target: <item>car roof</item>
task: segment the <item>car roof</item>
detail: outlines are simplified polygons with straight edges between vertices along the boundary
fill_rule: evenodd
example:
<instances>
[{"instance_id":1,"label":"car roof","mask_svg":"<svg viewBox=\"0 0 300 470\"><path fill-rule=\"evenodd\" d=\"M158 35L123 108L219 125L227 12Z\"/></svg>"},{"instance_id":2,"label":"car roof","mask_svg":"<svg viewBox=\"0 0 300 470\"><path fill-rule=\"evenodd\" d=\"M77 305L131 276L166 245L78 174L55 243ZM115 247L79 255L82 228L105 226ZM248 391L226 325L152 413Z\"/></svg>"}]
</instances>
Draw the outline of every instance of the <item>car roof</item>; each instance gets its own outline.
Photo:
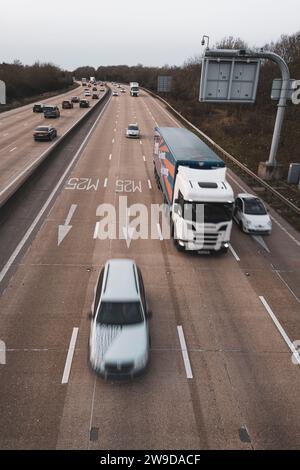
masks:
<instances>
[{"instance_id":1,"label":"car roof","mask_svg":"<svg viewBox=\"0 0 300 470\"><path fill-rule=\"evenodd\" d=\"M140 299L138 288L138 281L136 275L137 271L135 261L128 259L113 259L106 262L105 269L106 275L103 288L102 300L114 302L123 301L139 301Z\"/></svg>"}]
</instances>

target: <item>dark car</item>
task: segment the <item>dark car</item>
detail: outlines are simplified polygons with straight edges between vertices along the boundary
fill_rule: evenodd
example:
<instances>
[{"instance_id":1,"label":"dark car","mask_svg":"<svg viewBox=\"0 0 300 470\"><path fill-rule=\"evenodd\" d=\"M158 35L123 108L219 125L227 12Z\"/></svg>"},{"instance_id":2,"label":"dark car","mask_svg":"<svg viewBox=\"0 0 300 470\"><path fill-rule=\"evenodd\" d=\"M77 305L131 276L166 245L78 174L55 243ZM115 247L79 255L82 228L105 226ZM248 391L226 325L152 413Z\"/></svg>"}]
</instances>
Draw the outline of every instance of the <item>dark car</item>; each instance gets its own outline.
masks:
<instances>
[{"instance_id":1,"label":"dark car","mask_svg":"<svg viewBox=\"0 0 300 470\"><path fill-rule=\"evenodd\" d=\"M44 117L47 118L51 118L51 117L55 118L60 117L60 112L58 106L44 106L43 109Z\"/></svg>"},{"instance_id":2,"label":"dark car","mask_svg":"<svg viewBox=\"0 0 300 470\"><path fill-rule=\"evenodd\" d=\"M33 108L33 112L38 113L42 113L43 111L43 109L44 105L42 104L34 104Z\"/></svg>"},{"instance_id":3,"label":"dark car","mask_svg":"<svg viewBox=\"0 0 300 470\"><path fill-rule=\"evenodd\" d=\"M90 102L88 100L84 99L80 100L80 105L79 103L80 108L88 108L90 106Z\"/></svg>"},{"instance_id":4,"label":"dark car","mask_svg":"<svg viewBox=\"0 0 300 470\"><path fill-rule=\"evenodd\" d=\"M35 141L42 141L47 140L51 141L53 139L57 137L57 131L53 126L49 125L50 126L38 126L35 130L33 136Z\"/></svg>"},{"instance_id":5,"label":"dark car","mask_svg":"<svg viewBox=\"0 0 300 470\"><path fill-rule=\"evenodd\" d=\"M71 98L71 102L74 103L79 103L80 102L80 98L78 96L74 96Z\"/></svg>"},{"instance_id":6,"label":"dark car","mask_svg":"<svg viewBox=\"0 0 300 470\"><path fill-rule=\"evenodd\" d=\"M64 100L62 103L62 108L65 109L71 109L73 108L73 104L72 101L68 100Z\"/></svg>"},{"instance_id":7,"label":"dark car","mask_svg":"<svg viewBox=\"0 0 300 470\"><path fill-rule=\"evenodd\" d=\"M95 85L92 89L92 91L97 91L97 87Z\"/></svg>"},{"instance_id":8,"label":"dark car","mask_svg":"<svg viewBox=\"0 0 300 470\"><path fill-rule=\"evenodd\" d=\"M92 95L92 99L99 99L99 95L97 93L93 93Z\"/></svg>"}]
</instances>

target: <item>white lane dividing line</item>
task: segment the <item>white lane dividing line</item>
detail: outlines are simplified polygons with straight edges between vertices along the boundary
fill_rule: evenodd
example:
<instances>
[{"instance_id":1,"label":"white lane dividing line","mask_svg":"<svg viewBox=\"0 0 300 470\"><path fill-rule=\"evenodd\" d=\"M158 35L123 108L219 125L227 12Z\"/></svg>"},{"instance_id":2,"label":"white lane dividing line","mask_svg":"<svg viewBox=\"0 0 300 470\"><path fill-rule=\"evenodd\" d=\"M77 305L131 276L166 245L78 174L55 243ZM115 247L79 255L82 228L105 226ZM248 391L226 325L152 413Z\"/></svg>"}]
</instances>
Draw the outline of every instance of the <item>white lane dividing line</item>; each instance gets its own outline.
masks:
<instances>
[{"instance_id":1,"label":"white lane dividing line","mask_svg":"<svg viewBox=\"0 0 300 470\"><path fill-rule=\"evenodd\" d=\"M152 185L150 179L148 179L148 183L149 189L152 189Z\"/></svg>"},{"instance_id":2,"label":"white lane dividing line","mask_svg":"<svg viewBox=\"0 0 300 470\"><path fill-rule=\"evenodd\" d=\"M93 237L93 239L97 239L98 237L99 230L100 224L99 220L98 222L97 220L95 227Z\"/></svg>"},{"instance_id":3,"label":"white lane dividing line","mask_svg":"<svg viewBox=\"0 0 300 470\"><path fill-rule=\"evenodd\" d=\"M238 261L239 263L240 259L236 252L232 246L233 245L229 244L229 249L236 260L237 261Z\"/></svg>"},{"instance_id":4,"label":"white lane dividing line","mask_svg":"<svg viewBox=\"0 0 300 470\"><path fill-rule=\"evenodd\" d=\"M142 141L140 139L140 145L142 145Z\"/></svg>"},{"instance_id":5,"label":"white lane dividing line","mask_svg":"<svg viewBox=\"0 0 300 470\"><path fill-rule=\"evenodd\" d=\"M8 133L4 133L3 136L4 137L8 136L10 134Z\"/></svg>"},{"instance_id":6,"label":"white lane dividing line","mask_svg":"<svg viewBox=\"0 0 300 470\"><path fill-rule=\"evenodd\" d=\"M163 237L160 225L161 224L157 223L157 229L160 241L164 240L163 239Z\"/></svg>"},{"instance_id":7,"label":"white lane dividing line","mask_svg":"<svg viewBox=\"0 0 300 470\"><path fill-rule=\"evenodd\" d=\"M118 129L114 128L114 132L116 132L116 130Z\"/></svg>"},{"instance_id":8,"label":"white lane dividing line","mask_svg":"<svg viewBox=\"0 0 300 470\"><path fill-rule=\"evenodd\" d=\"M109 160L113 159L112 158L112 154L109 155Z\"/></svg>"},{"instance_id":9,"label":"white lane dividing line","mask_svg":"<svg viewBox=\"0 0 300 470\"><path fill-rule=\"evenodd\" d=\"M65 366L61 383L64 384L68 383L71 368L75 347L76 342L79 328L74 326L69 346L69 348L66 360Z\"/></svg>"},{"instance_id":10,"label":"white lane dividing line","mask_svg":"<svg viewBox=\"0 0 300 470\"><path fill-rule=\"evenodd\" d=\"M297 350L294 345L291 341L283 328L269 305L265 299L264 296L259 296L259 298L266 310L270 316L281 335L291 351L294 359L297 364L300 365L300 356Z\"/></svg>"},{"instance_id":11,"label":"white lane dividing line","mask_svg":"<svg viewBox=\"0 0 300 470\"><path fill-rule=\"evenodd\" d=\"M8 152L12 152L17 149L17 147L15 147L13 148Z\"/></svg>"},{"instance_id":12,"label":"white lane dividing line","mask_svg":"<svg viewBox=\"0 0 300 470\"><path fill-rule=\"evenodd\" d=\"M143 154L143 158L144 162L146 162L146 158Z\"/></svg>"},{"instance_id":13,"label":"white lane dividing line","mask_svg":"<svg viewBox=\"0 0 300 470\"><path fill-rule=\"evenodd\" d=\"M112 142L113 145L115 141L115 140L113 137Z\"/></svg>"},{"instance_id":14,"label":"white lane dividing line","mask_svg":"<svg viewBox=\"0 0 300 470\"><path fill-rule=\"evenodd\" d=\"M186 375L188 379L192 379L193 377L191 366L187 349L184 335L182 326L180 324L178 327L177 325L177 330L179 338L182 353L186 374Z\"/></svg>"},{"instance_id":15,"label":"white lane dividing line","mask_svg":"<svg viewBox=\"0 0 300 470\"><path fill-rule=\"evenodd\" d=\"M110 98L103 108L98 117L91 128L71 161L59 180L40 211L39 212L32 223L12 254L9 259L0 272L0 284L4 278L17 257L42 217L45 212L48 208L59 189L72 167L74 163L77 159L85 145L98 123L111 100ZM1 190L0 193L1 196Z\"/></svg>"},{"instance_id":16,"label":"white lane dividing line","mask_svg":"<svg viewBox=\"0 0 300 470\"><path fill-rule=\"evenodd\" d=\"M104 187L107 187L108 182L108 178L106 177L104 181Z\"/></svg>"}]
</instances>

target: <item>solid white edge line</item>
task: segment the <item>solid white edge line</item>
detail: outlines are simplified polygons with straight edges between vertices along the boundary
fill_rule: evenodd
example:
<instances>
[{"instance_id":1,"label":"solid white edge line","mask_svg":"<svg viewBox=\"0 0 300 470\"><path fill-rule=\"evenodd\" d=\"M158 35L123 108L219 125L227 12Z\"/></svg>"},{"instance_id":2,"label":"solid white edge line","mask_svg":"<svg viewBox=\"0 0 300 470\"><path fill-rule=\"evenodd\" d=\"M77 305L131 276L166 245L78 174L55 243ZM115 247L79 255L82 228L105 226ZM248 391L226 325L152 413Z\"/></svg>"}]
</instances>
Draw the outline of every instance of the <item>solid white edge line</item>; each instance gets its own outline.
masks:
<instances>
[{"instance_id":1,"label":"solid white edge line","mask_svg":"<svg viewBox=\"0 0 300 470\"><path fill-rule=\"evenodd\" d=\"M192 379L193 377L191 366L189 358L184 335L182 326L180 324L178 327L177 325L177 330L179 338L182 353L186 374L186 375L188 379Z\"/></svg>"},{"instance_id":2,"label":"solid white edge line","mask_svg":"<svg viewBox=\"0 0 300 470\"><path fill-rule=\"evenodd\" d=\"M161 224L157 223L157 229L159 237L159 238L162 242L163 238L163 237L160 225Z\"/></svg>"},{"instance_id":3,"label":"solid white edge line","mask_svg":"<svg viewBox=\"0 0 300 470\"><path fill-rule=\"evenodd\" d=\"M236 261L240 261L240 259L236 252L233 248L231 244L229 244L229 249L236 260Z\"/></svg>"},{"instance_id":4,"label":"solid white edge line","mask_svg":"<svg viewBox=\"0 0 300 470\"><path fill-rule=\"evenodd\" d=\"M259 298L266 310L270 316L281 335L291 351L297 363L300 365L300 356L297 350L291 341L283 328L274 313L269 305L265 299L264 296L259 296Z\"/></svg>"},{"instance_id":5,"label":"solid white edge line","mask_svg":"<svg viewBox=\"0 0 300 470\"><path fill-rule=\"evenodd\" d=\"M97 125L103 113L107 107L110 102L111 98L109 98L98 117L83 141L67 168L59 180L57 184L51 193L40 211L37 215L32 223L10 257L9 259L0 272L0 284L23 247L33 231L54 197L56 194L65 178L84 147L90 136Z\"/></svg>"},{"instance_id":6,"label":"solid white edge line","mask_svg":"<svg viewBox=\"0 0 300 470\"><path fill-rule=\"evenodd\" d=\"M74 353L75 349L75 346L77 338L79 328L74 326L70 342L67 356L65 366L61 383L64 384L68 383Z\"/></svg>"}]
</instances>

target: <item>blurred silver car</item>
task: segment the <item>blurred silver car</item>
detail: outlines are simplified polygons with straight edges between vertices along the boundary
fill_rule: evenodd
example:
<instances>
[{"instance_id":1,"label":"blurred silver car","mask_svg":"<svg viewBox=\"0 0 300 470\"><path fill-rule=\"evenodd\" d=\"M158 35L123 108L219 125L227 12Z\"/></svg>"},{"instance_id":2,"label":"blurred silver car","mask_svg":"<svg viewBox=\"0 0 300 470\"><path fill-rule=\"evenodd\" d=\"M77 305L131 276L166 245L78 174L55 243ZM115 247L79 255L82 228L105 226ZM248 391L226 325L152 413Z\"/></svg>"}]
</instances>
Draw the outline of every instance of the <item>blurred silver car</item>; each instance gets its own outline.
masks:
<instances>
[{"instance_id":1,"label":"blurred silver car","mask_svg":"<svg viewBox=\"0 0 300 470\"><path fill-rule=\"evenodd\" d=\"M148 363L149 355L150 339L148 322L150 314L146 301L144 285L141 272L134 261L129 259L110 259L105 265L101 272L95 289L92 310L89 346L89 358L92 368L97 372L105 377L133 377L144 370Z\"/></svg>"}]
</instances>

